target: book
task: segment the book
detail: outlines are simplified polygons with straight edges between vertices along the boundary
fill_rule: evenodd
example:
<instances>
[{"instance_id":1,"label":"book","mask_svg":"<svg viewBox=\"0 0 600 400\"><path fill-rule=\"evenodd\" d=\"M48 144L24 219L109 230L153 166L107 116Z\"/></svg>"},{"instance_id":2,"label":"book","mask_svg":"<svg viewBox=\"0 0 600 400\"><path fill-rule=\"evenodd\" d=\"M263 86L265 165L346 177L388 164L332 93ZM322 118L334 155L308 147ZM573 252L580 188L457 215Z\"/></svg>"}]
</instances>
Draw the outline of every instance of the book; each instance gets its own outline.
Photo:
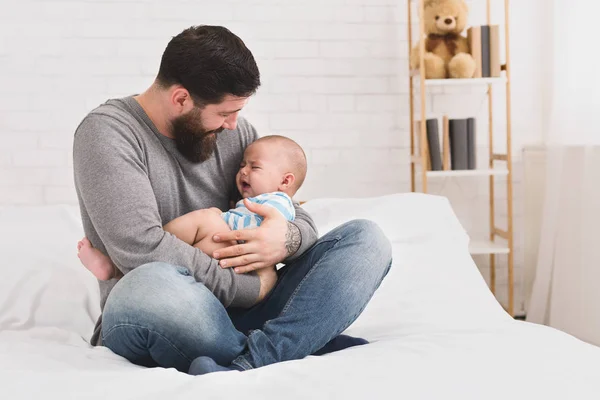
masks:
<instances>
[{"instance_id":1,"label":"book","mask_svg":"<svg viewBox=\"0 0 600 400\"><path fill-rule=\"evenodd\" d=\"M476 129L475 118L467 118L467 145L468 165L468 169L473 170L477 168L476 155Z\"/></svg>"},{"instance_id":2,"label":"book","mask_svg":"<svg viewBox=\"0 0 600 400\"><path fill-rule=\"evenodd\" d=\"M440 145L438 119L428 119L426 121L427 139L428 145L431 170L438 171L442 170L442 163Z\"/></svg>"},{"instance_id":3,"label":"book","mask_svg":"<svg viewBox=\"0 0 600 400\"><path fill-rule=\"evenodd\" d=\"M464 170L468 169L468 128L467 119L450 119L449 124L449 131L451 162L451 166L452 170Z\"/></svg>"},{"instance_id":4,"label":"book","mask_svg":"<svg viewBox=\"0 0 600 400\"><path fill-rule=\"evenodd\" d=\"M481 27L477 26L473 26L467 30L467 38L470 52L476 63L476 70L474 78L482 78L482 56L481 33Z\"/></svg>"},{"instance_id":5,"label":"book","mask_svg":"<svg viewBox=\"0 0 600 400\"><path fill-rule=\"evenodd\" d=\"M490 28L490 34L489 38L490 44L490 77L501 77L500 47L500 30L498 25L491 25Z\"/></svg>"},{"instance_id":6,"label":"book","mask_svg":"<svg viewBox=\"0 0 600 400\"><path fill-rule=\"evenodd\" d=\"M486 78L491 76L490 59L490 27L486 25L481 26L481 41L482 73L482 77Z\"/></svg>"}]
</instances>

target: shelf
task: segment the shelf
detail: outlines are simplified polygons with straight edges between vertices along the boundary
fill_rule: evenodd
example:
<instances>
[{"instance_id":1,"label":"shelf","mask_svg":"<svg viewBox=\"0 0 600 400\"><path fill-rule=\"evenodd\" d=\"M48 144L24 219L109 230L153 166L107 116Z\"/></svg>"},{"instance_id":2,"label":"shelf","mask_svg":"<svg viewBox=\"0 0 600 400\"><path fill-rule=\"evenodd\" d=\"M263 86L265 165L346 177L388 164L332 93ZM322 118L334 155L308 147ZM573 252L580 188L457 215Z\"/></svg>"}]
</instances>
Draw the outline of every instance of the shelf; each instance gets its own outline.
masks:
<instances>
[{"instance_id":1,"label":"shelf","mask_svg":"<svg viewBox=\"0 0 600 400\"><path fill-rule=\"evenodd\" d=\"M510 254L510 249L506 245L495 242L481 240L477 240L470 243L469 248L470 255L500 254Z\"/></svg>"},{"instance_id":2,"label":"shelf","mask_svg":"<svg viewBox=\"0 0 600 400\"><path fill-rule=\"evenodd\" d=\"M454 177L463 177L486 176L508 176L508 168L497 168L491 169L487 169L465 170L457 170L427 171L427 178ZM417 156L412 156L411 159L412 163L416 164L420 164L421 157Z\"/></svg>"},{"instance_id":3,"label":"shelf","mask_svg":"<svg viewBox=\"0 0 600 400\"><path fill-rule=\"evenodd\" d=\"M429 79L425 80L426 86L447 86L478 85L499 84L506 83L506 77L498 77L496 78L483 78L461 79Z\"/></svg>"},{"instance_id":4,"label":"shelf","mask_svg":"<svg viewBox=\"0 0 600 400\"><path fill-rule=\"evenodd\" d=\"M494 78L482 78L460 79L425 79L425 85L430 87L439 86L475 86L479 85L500 84L504 84L507 82L506 77L498 77ZM418 74L413 76L414 77L418 77Z\"/></svg>"},{"instance_id":5,"label":"shelf","mask_svg":"<svg viewBox=\"0 0 600 400\"><path fill-rule=\"evenodd\" d=\"M427 171L427 175L429 178L442 177L461 177L484 176L504 176L508 175L508 169L494 168L496 169L488 169L466 170L459 170L437 171Z\"/></svg>"}]
</instances>

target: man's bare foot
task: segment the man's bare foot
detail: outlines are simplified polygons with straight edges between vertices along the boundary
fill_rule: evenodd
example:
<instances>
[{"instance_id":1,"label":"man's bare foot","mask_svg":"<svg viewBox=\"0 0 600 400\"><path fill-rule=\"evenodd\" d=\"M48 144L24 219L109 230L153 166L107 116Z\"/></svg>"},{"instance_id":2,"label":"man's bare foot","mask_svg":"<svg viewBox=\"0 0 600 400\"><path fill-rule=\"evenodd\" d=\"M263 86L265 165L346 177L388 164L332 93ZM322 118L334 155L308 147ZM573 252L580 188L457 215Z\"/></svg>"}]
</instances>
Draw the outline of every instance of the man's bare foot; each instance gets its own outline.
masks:
<instances>
[{"instance_id":1,"label":"man's bare foot","mask_svg":"<svg viewBox=\"0 0 600 400\"><path fill-rule=\"evenodd\" d=\"M114 277L114 266L109 258L97 249L95 249L87 238L83 238L77 245L78 252L78 256L83 265L99 280L108 280Z\"/></svg>"}]
</instances>

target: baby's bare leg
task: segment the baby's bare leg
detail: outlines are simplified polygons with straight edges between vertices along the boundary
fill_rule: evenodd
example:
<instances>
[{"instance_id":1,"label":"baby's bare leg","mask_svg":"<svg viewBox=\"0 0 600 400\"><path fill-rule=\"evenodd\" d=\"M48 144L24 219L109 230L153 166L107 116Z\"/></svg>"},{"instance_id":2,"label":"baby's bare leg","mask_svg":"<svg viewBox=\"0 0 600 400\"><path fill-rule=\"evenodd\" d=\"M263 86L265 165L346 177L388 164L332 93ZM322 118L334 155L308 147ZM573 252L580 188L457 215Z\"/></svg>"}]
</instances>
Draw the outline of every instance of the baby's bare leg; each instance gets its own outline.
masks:
<instances>
[{"instance_id":1,"label":"baby's bare leg","mask_svg":"<svg viewBox=\"0 0 600 400\"><path fill-rule=\"evenodd\" d=\"M209 208L195 211L184 215L170 222L164 226L164 230L171 233L180 239L193 246L198 248L206 254L212 257L214 252L218 249L224 248L237 243L235 241L230 243L225 242L217 243L212 240L213 235L219 232L230 231L230 229L226 222L222 219L220 210L216 208Z\"/></svg>"},{"instance_id":2,"label":"baby's bare leg","mask_svg":"<svg viewBox=\"0 0 600 400\"><path fill-rule=\"evenodd\" d=\"M228 242L214 242L212 238L216 233L229 231L231 230L227 223L219 216L209 218L209 223L200 228L198 237L200 240L193 245L198 248L211 257L216 250L228 247L238 243L234 241Z\"/></svg>"}]
</instances>

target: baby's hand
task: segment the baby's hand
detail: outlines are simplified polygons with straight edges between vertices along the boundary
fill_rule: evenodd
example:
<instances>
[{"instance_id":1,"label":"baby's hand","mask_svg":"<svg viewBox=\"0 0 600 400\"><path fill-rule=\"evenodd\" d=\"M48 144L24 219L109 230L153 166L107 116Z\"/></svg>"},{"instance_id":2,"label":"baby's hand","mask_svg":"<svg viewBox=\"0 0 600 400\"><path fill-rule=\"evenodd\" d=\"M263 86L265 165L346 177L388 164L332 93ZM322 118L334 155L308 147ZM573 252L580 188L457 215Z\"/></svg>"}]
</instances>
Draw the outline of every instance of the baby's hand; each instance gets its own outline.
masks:
<instances>
[{"instance_id":1,"label":"baby's hand","mask_svg":"<svg viewBox=\"0 0 600 400\"><path fill-rule=\"evenodd\" d=\"M243 243L229 246L218 250L213 253L213 257L219 260L221 268L229 268L234 267L236 273L245 273L262 268L271 267L281 262L287 257L295 252L297 248L292 248L288 242L292 236L289 233L291 224L286 219L278 210L270 206L253 203L247 199L243 202L249 210L262 216L264 220L258 228L236 230L225 232L219 232L213 236L213 241L220 242L243 241Z\"/></svg>"}]
</instances>

